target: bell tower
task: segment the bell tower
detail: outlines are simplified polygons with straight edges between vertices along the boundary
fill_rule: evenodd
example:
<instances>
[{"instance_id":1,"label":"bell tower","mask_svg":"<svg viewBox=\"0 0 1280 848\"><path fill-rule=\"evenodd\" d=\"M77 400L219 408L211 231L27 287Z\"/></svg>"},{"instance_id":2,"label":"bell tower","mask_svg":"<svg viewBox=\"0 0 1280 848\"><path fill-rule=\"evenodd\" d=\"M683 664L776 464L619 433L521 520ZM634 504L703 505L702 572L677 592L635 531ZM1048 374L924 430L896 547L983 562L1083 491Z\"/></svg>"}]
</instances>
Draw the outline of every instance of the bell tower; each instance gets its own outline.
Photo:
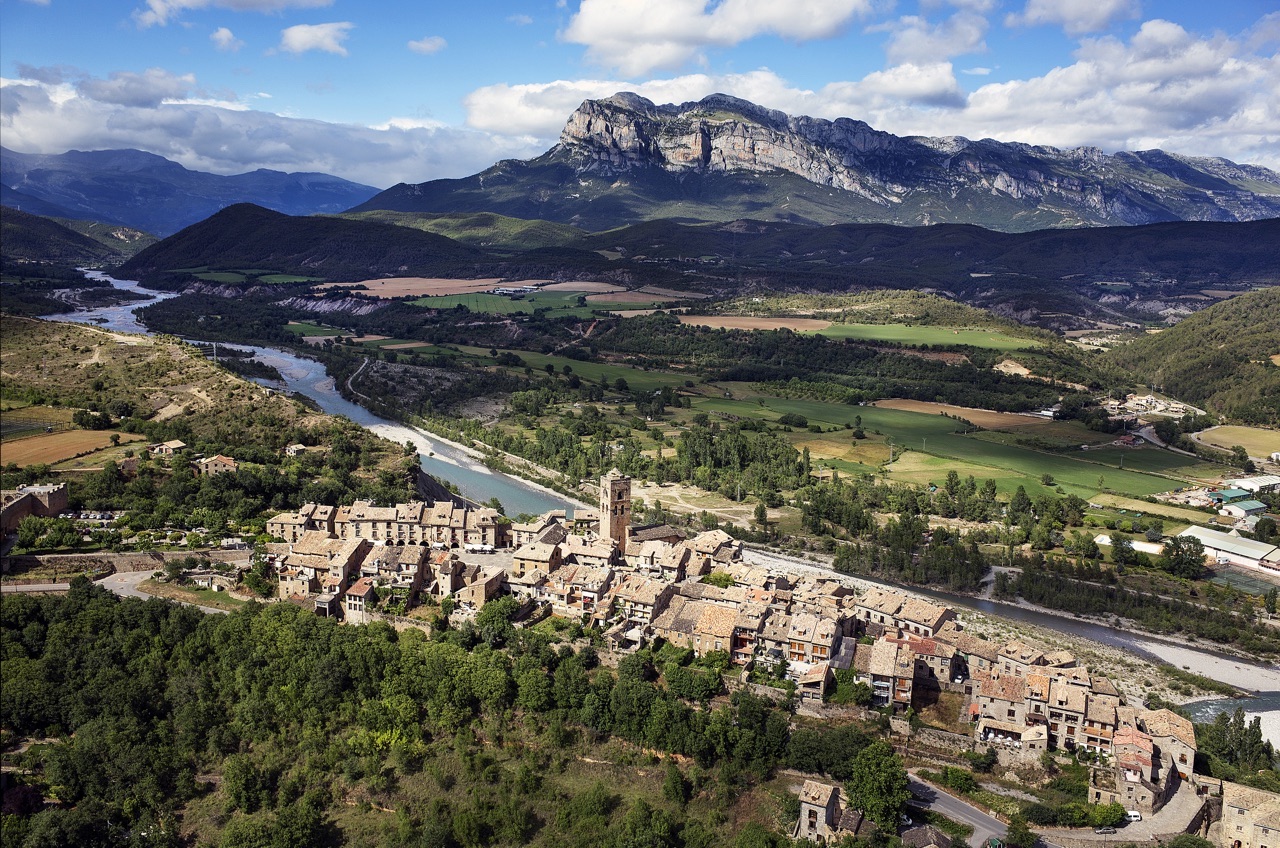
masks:
<instances>
[{"instance_id":1,"label":"bell tower","mask_svg":"<svg viewBox=\"0 0 1280 848\"><path fill-rule=\"evenodd\" d=\"M631 518L631 477L622 474L616 467L601 478L599 511L600 521L600 535L617 543L624 552L628 541Z\"/></svg>"}]
</instances>

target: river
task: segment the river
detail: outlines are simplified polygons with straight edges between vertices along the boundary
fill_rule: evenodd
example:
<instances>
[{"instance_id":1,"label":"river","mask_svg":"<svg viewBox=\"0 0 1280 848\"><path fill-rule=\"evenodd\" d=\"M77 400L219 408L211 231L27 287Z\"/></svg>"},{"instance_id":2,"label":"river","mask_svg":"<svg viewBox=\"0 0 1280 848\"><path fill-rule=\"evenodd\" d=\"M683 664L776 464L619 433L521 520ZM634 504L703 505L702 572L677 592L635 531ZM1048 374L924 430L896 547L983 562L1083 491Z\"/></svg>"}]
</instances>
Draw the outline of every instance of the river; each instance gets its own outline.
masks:
<instances>
[{"instance_id":1,"label":"river","mask_svg":"<svg viewBox=\"0 0 1280 848\"><path fill-rule=\"evenodd\" d=\"M236 344L226 346L252 351L257 359L275 367L284 377L283 385L274 381L258 381L273 388L285 388L312 398L325 413L343 416L386 438L401 444L411 442L418 449L423 470L434 476L451 482L468 498L482 502L497 497L507 515L538 514L555 509L569 509L582 505L550 490L512 476L493 471L481 463L479 454L442 440L426 431L383 418L342 397L321 363L280 349ZM135 314L136 310L177 295L143 288L135 281L117 280L101 272L87 271L86 277L107 281L119 289L145 295L149 299L115 306L83 310L68 315L50 316L56 320L89 324L113 331L144 334L149 332Z\"/></svg>"},{"instance_id":2,"label":"river","mask_svg":"<svg viewBox=\"0 0 1280 848\"><path fill-rule=\"evenodd\" d=\"M277 348L231 345L255 353L256 358L277 368L284 377L284 387L314 399L326 413L344 416L374 432L399 443L410 441L418 448L424 471L455 484L465 496L481 502L497 496L508 515L539 514L552 509L572 509L576 504L563 496L515 477L491 471L473 455L422 430L385 419L342 397L321 363ZM1070 634L1184 668L1256 694L1251 698L1202 701L1191 706L1198 721L1209 721L1218 712L1244 707L1248 716L1261 715L1266 736L1280 747L1280 668L1249 663L1219 652L1173 640L1145 636L1086 620L931 589L908 587L911 591L934 599L952 607L1003 617ZM147 300L52 317L58 320L88 323L115 331L148 334L134 313L137 309L177 295L147 290L134 281L117 280L99 272L89 271L86 276L109 281L118 288L149 296ZM759 552L752 558L772 558L784 564L791 559ZM880 583L892 589L903 588L894 584Z\"/></svg>"}]
</instances>

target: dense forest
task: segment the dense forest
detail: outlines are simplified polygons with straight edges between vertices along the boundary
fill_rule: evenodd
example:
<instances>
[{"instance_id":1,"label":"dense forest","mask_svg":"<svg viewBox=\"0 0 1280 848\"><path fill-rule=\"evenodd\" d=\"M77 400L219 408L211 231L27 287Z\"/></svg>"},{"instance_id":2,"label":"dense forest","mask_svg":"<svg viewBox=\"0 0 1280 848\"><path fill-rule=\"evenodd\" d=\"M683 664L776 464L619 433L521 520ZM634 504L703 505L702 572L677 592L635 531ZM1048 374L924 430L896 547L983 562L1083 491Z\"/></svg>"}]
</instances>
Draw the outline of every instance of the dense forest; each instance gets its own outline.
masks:
<instances>
[{"instance_id":1,"label":"dense forest","mask_svg":"<svg viewBox=\"0 0 1280 848\"><path fill-rule=\"evenodd\" d=\"M1192 315L1168 330L1142 338L1112 351L1109 358L1139 374L1144 382L1157 384L1169 395L1247 423L1280 426L1280 369L1269 359L1280 351L1280 286L1239 295Z\"/></svg>"},{"instance_id":2,"label":"dense forest","mask_svg":"<svg viewBox=\"0 0 1280 848\"><path fill-rule=\"evenodd\" d=\"M446 846L533 845L769 848L791 844L776 834L793 809L758 788L778 766L791 765L845 780L891 829L906 793L882 798L858 785L884 781L884 768L906 777L891 750L868 735L829 725L793 735L785 709L745 693L722 697L713 656L697 666L688 651L663 648L626 657L615 671L599 666L593 647L510 626L513 602L494 602L464 628L398 632L385 625L342 627L287 604L248 607L227 616L212 616L159 600L121 599L81 579L65 597L4 596L0 604L0 652L6 666L0 713L5 738L51 738L21 757L26 770L6 791L5 846L215 845L227 848L312 845ZM603 756L623 757L625 779L601 780ZM864 761L876 780L858 782ZM41 809L40 796L60 802Z\"/></svg>"}]
</instances>

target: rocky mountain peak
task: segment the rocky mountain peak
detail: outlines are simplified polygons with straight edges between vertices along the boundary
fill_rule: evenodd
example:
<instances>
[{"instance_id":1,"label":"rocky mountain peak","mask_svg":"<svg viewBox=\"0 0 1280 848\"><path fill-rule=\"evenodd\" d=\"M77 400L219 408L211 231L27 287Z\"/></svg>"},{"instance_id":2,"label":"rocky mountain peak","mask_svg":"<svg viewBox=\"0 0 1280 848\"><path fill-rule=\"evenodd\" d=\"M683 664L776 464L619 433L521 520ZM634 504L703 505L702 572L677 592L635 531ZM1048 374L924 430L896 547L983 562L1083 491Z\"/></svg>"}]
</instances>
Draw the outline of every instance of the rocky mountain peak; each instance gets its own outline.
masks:
<instances>
[{"instance_id":1,"label":"rocky mountain peak","mask_svg":"<svg viewBox=\"0 0 1280 848\"><path fill-rule=\"evenodd\" d=\"M728 95L715 93L696 102L660 105L629 91L600 100L587 100L571 115L561 133L558 155L579 173L612 176L643 170L675 174L792 174L819 185L848 192L887 210L928 193L946 220L945 206L987 204L991 195L1060 216L1063 226L1105 223L1134 224L1170 220L1252 220L1280 215L1280 174L1254 166L1242 166L1220 159L1197 159L1155 150L1110 155L1089 146L1068 150L987 139L975 142L962 137L899 137L850 118L827 119L789 115Z\"/></svg>"}]
</instances>

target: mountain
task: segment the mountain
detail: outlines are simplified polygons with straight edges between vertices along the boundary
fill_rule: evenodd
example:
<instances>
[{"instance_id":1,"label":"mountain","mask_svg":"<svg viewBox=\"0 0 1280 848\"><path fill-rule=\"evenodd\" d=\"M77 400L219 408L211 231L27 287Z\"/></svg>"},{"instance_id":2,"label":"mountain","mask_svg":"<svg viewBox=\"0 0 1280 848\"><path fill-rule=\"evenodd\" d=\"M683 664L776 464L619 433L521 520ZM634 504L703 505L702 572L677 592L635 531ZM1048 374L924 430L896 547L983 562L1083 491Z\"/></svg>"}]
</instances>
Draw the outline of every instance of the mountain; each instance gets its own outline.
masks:
<instances>
[{"instance_id":1,"label":"mountain","mask_svg":"<svg viewBox=\"0 0 1280 848\"><path fill-rule=\"evenodd\" d=\"M657 218L710 221L752 218L814 224L869 222L915 225L946 222L969 223L1005 231L1177 221L1244 221L1280 216L1280 173L1223 159L1187 157L1158 150L1107 154L1094 148L1060 149L987 139L898 137L855 120L794 117L725 95L713 95L694 103L661 106L629 92L601 100L587 100L570 116L555 147L531 161L507 160L469 178L396 185L353 209L411 212L488 212L568 223L594 231Z\"/></svg>"},{"instance_id":2,"label":"mountain","mask_svg":"<svg viewBox=\"0 0 1280 848\"><path fill-rule=\"evenodd\" d=\"M338 281L357 281L381 276L464 275L483 254L443 236L396 225L323 216L290 216L250 204L234 204L140 252L119 269L125 277L160 284L192 281L192 275L180 269L237 270L250 269Z\"/></svg>"},{"instance_id":3,"label":"mountain","mask_svg":"<svg viewBox=\"0 0 1280 848\"><path fill-rule=\"evenodd\" d=\"M126 257L131 239L121 233L118 246L110 244L99 237L78 231L55 220L30 214L4 206L0 213L0 258L7 269L13 263L54 263L67 266L117 263ZM137 233L137 237L145 239L145 234Z\"/></svg>"},{"instance_id":4,"label":"mountain","mask_svg":"<svg viewBox=\"0 0 1280 848\"><path fill-rule=\"evenodd\" d=\"M223 176L190 170L163 157L137 150L72 151L54 155L22 154L0 147L0 181L4 204L35 214L100 221L132 227L164 236L204 219L226 206L246 201L287 214L300 215L342 211L375 195L378 189L319 173L287 173L262 169L245 174Z\"/></svg>"},{"instance_id":5,"label":"mountain","mask_svg":"<svg viewBox=\"0 0 1280 848\"><path fill-rule=\"evenodd\" d=\"M1170 395L1237 420L1280 427L1280 369L1271 358L1280 355L1280 288L1272 288L1242 294L1193 314L1166 331L1143 337L1106 354L1115 364L1133 371L1146 383L1158 384Z\"/></svg>"}]
</instances>

